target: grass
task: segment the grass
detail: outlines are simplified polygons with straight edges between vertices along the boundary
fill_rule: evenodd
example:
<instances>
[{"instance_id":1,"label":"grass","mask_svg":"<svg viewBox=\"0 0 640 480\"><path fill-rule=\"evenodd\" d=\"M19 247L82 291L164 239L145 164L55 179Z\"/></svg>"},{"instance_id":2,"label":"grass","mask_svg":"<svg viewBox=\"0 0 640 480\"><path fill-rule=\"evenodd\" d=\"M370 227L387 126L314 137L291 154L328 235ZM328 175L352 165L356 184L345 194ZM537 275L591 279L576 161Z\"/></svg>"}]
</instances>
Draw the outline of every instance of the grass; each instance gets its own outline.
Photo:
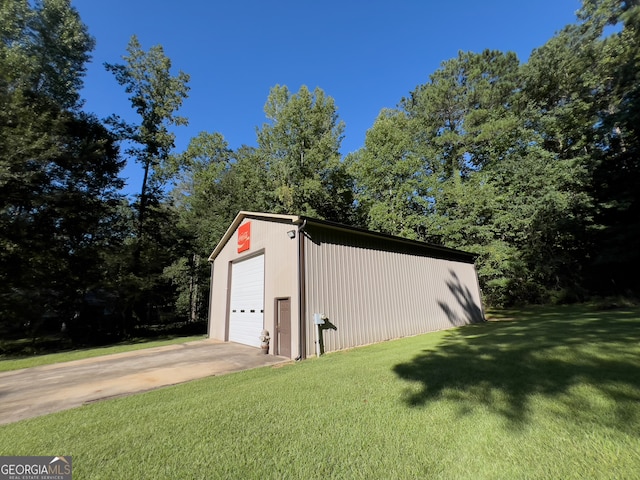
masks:
<instances>
[{"instance_id":1,"label":"grass","mask_svg":"<svg viewBox=\"0 0 640 480\"><path fill-rule=\"evenodd\" d=\"M632 308L597 312L583 306L494 312L494 321L330 354L322 358L205 379L129 397L88 405L80 408L0 427L0 455L72 455L75 479L134 478L138 479L295 478L438 478L501 479L640 478L640 309Z\"/></svg>"},{"instance_id":2,"label":"grass","mask_svg":"<svg viewBox=\"0 0 640 480\"><path fill-rule=\"evenodd\" d=\"M10 371L14 370L70 361L143 349L200 340L206 338L205 334L196 336L182 337L171 337L152 341L142 338L127 341L114 345L61 352L41 355L14 357L0 355L0 372Z\"/></svg>"}]
</instances>

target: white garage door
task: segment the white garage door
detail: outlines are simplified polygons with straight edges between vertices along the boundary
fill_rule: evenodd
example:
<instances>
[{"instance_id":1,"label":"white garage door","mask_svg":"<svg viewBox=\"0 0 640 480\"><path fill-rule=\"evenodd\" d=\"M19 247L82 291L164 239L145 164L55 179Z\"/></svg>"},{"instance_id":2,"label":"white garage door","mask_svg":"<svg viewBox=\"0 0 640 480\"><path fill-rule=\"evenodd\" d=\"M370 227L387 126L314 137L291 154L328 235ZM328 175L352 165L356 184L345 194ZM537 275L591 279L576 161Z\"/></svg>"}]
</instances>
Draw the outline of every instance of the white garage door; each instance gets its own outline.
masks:
<instances>
[{"instance_id":1,"label":"white garage door","mask_svg":"<svg viewBox=\"0 0 640 480\"><path fill-rule=\"evenodd\" d=\"M259 337L263 328L264 296L264 254L243 261L232 264L229 329L229 341L260 347Z\"/></svg>"}]
</instances>

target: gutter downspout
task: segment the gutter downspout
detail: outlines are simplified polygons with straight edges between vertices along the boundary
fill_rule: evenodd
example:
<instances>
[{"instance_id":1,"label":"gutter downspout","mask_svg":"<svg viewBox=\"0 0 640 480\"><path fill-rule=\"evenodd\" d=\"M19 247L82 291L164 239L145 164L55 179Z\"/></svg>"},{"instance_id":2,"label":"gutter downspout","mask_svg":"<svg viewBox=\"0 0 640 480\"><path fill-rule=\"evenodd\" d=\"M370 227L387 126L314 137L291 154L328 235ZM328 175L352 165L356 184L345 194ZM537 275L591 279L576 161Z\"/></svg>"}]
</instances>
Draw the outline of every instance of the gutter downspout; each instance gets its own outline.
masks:
<instances>
[{"instance_id":1,"label":"gutter downspout","mask_svg":"<svg viewBox=\"0 0 640 480\"><path fill-rule=\"evenodd\" d=\"M302 225L298 225L298 243L297 247L298 265L298 287L299 325L298 352L299 354L296 360L301 360L306 358L306 330L305 332L306 323L304 320L306 307L305 302L305 298L306 286L304 280L305 276L304 249L304 230L307 224L307 219L303 219Z\"/></svg>"},{"instance_id":2,"label":"gutter downspout","mask_svg":"<svg viewBox=\"0 0 640 480\"><path fill-rule=\"evenodd\" d=\"M209 258L208 261L210 265L210 275L209 284L210 286L208 298L207 315L207 337L211 338L212 314L211 309L212 311L212 307L213 285L214 261Z\"/></svg>"}]
</instances>

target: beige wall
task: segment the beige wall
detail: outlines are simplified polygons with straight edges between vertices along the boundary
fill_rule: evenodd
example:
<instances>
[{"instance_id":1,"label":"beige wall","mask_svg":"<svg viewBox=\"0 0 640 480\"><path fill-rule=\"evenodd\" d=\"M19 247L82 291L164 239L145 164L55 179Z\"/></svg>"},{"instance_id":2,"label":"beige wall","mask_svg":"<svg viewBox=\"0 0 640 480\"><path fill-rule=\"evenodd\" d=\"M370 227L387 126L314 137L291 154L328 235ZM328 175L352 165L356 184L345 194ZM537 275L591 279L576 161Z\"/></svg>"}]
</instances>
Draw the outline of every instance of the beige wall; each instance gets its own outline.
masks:
<instances>
[{"instance_id":1,"label":"beige wall","mask_svg":"<svg viewBox=\"0 0 640 480\"><path fill-rule=\"evenodd\" d=\"M221 340L227 340L227 304L229 296L231 262L238 261L264 252L265 265L264 326L273 336L275 317L275 298L291 297L292 331L292 341L291 350L293 359L299 355L298 349L299 327L298 315L299 309L297 252L298 238L290 239L286 232L298 228L289 221L266 221L262 219L248 217L243 220L240 225L251 222L251 245L248 251L237 253L238 231L236 230L214 260L212 275L212 286L210 294L209 321L209 337Z\"/></svg>"},{"instance_id":2,"label":"beige wall","mask_svg":"<svg viewBox=\"0 0 640 480\"><path fill-rule=\"evenodd\" d=\"M315 329L312 324L313 313L324 313L337 330L324 330L325 351L332 351L462 325L483 319L480 295L475 268L472 263L432 257L439 254L418 247L350 232L330 231L320 228L309 228L304 246L306 295L305 315L307 356L315 355Z\"/></svg>"}]
</instances>

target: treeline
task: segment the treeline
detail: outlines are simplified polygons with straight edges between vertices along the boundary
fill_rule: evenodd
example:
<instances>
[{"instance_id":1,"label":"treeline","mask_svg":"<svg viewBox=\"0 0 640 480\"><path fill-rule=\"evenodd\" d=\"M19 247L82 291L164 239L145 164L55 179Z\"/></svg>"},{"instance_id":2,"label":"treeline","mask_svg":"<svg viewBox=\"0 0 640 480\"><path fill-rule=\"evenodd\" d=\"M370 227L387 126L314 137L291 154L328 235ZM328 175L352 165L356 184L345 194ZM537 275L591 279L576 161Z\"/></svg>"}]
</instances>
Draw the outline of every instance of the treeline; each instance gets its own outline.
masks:
<instances>
[{"instance_id":1,"label":"treeline","mask_svg":"<svg viewBox=\"0 0 640 480\"><path fill-rule=\"evenodd\" d=\"M193 138L185 152L175 152L171 127L187 124L176 112L187 97L189 77L183 71L173 75L171 63L159 45L145 51L134 36L121 63L105 65L128 96L140 121L131 125L115 115L101 121L83 110L79 91L94 42L69 0L4 0L0 5L0 103L0 331L35 335L64 323L69 336L78 342L131 335L143 327L177 322L196 323L206 320L209 276L208 255L239 210L303 214L475 252L485 302L493 305L579 301L595 295L635 295L638 290L640 231L639 191L640 183L640 7L637 1L586 0L575 23L564 28L522 63L511 51L461 52L374 121L361 150L343 157L340 152L344 128L333 99L318 88L292 92L285 86L273 86L265 105L266 122L258 128L256 145L230 149L222 134L204 132ZM132 203L122 195L119 174L126 160L139 162L145 171L139 194Z\"/></svg>"}]
</instances>

